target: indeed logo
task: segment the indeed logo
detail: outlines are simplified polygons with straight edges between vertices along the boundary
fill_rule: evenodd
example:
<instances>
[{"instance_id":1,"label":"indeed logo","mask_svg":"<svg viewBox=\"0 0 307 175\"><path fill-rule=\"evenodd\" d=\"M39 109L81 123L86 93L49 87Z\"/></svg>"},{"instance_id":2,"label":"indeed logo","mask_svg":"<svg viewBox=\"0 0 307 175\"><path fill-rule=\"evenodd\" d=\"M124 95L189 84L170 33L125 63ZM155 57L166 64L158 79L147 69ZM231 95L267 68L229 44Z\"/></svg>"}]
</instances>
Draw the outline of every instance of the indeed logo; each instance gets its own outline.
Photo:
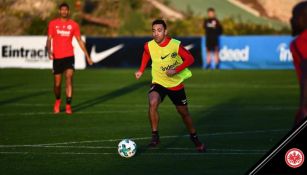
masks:
<instances>
[{"instance_id":1,"label":"indeed logo","mask_svg":"<svg viewBox=\"0 0 307 175\"><path fill-rule=\"evenodd\" d=\"M279 53L279 60L282 62L292 62L293 58L289 48L288 47L286 43L280 43L277 48L277 50Z\"/></svg>"},{"instance_id":2,"label":"indeed logo","mask_svg":"<svg viewBox=\"0 0 307 175\"><path fill-rule=\"evenodd\" d=\"M57 29L57 34L59 34L63 36L69 36L70 35L70 31L66 31Z\"/></svg>"},{"instance_id":3,"label":"indeed logo","mask_svg":"<svg viewBox=\"0 0 307 175\"><path fill-rule=\"evenodd\" d=\"M166 67L161 66L161 70L164 71L168 70L173 69L178 65L179 65L179 63L177 60L174 64L166 66Z\"/></svg>"},{"instance_id":4,"label":"indeed logo","mask_svg":"<svg viewBox=\"0 0 307 175\"><path fill-rule=\"evenodd\" d=\"M219 53L219 58L220 56L221 61L233 61L240 62L238 61L244 62L248 62L249 58L249 50L250 50L249 46L245 46L244 48L240 49L233 49L226 47L228 46L223 46Z\"/></svg>"}]
</instances>

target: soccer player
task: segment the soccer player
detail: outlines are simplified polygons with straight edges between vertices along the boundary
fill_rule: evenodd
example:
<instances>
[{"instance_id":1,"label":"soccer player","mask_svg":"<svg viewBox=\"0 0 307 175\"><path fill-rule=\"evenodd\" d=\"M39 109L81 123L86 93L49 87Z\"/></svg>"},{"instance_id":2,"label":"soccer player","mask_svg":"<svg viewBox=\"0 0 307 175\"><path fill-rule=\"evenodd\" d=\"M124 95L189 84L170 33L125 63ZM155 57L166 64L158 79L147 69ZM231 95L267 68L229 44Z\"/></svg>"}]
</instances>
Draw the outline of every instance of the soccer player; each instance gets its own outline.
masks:
<instances>
[{"instance_id":1,"label":"soccer player","mask_svg":"<svg viewBox=\"0 0 307 175\"><path fill-rule=\"evenodd\" d=\"M292 30L292 35L297 37L291 42L290 48L293 58L293 60L298 79L300 88L300 105L297 113L295 119L295 125L297 126L306 118L307 114L307 1L303 1L298 4L293 8L291 21L290 19Z\"/></svg>"},{"instance_id":2,"label":"soccer player","mask_svg":"<svg viewBox=\"0 0 307 175\"><path fill-rule=\"evenodd\" d=\"M190 139L194 142L196 149L200 152L204 152L206 148L204 144L200 142L193 126L191 117L188 110L187 100L183 83L184 79L189 78L193 74L186 68L194 62L193 56L181 45L180 41L174 39L167 36L167 27L164 21L159 19L152 22L152 30L153 40L145 43L141 66L135 74L136 79L139 79L143 73L150 58L152 62L152 83L148 94L149 102L149 108L148 112L152 131L152 138L149 147L156 147L160 142L158 130L159 117L158 108L160 104L167 95L176 107L177 111L180 115L190 134Z\"/></svg>"},{"instance_id":3,"label":"soccer player","mask_svg":"<svg viewBox=\"0 0 307 175\"><path fill-rule=\"evenodd\" d=\"M69 14L70 12L68 4L63 3L58 6L59 14L59 18L53 20L49 22L48 29L47 46L49 58L51 60L53 60L54 88L54 92L56 99L54 106L54 113L60 113L61 95L61 91L62 75L64 74L66 81L66 114L72 114L71 102L72 100L73 88L72 84L74 71L74 54L73 50L72 41L73 37L75 37L80 47L83 51L85 53L86 59L89 65L92 65L93 63L90 57L80 36L80 31L79 26L76 22L69 18Z\"/></svg>"},{"instance_id":4,"label":"soccer player","mask_svg":"<svg viewBox=\"0 0 307 175\"><path fill-rule=\"evenodd\" d=\"M206 69L210 69L211 67L211 58L212 52L214 56L215 66L216 69L219 69L220 65L219 52L219 38L222 33L222 27L219 21L216 17L215 11L214 8L208 8L207 13L208 18L204 20L204 27L206 34L206 49L207 53L206 60Z\"/></svg>"}]
</instances>

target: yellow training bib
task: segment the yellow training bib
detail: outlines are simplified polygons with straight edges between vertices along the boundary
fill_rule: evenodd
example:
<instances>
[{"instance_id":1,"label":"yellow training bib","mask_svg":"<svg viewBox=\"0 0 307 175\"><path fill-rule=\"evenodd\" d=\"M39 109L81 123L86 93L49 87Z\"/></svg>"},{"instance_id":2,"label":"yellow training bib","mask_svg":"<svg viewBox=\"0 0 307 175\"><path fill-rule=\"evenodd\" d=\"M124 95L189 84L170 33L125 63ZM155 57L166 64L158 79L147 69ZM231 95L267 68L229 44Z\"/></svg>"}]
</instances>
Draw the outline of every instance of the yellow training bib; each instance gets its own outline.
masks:
<instances>
[{"instance_id":1,"label":"yellow training bib","mask_svg":"<svg viewBox=\"0 0 307 175\"><path fill-rule=\"evenodd\" d=\"M183 62L182 58L178 55L179 45L180 47L180 41L173 39L171 39L167 46L163 47L161 47L153 40L152 40L148 42L148 46L152 62L152 83L156 83L161 85L167 88L175 87L181 83L186 79L192 76L192 75L191 71L187 68L186 68L180 72L171 77L170 77L166 75L166 71L170 69L174 69L178 66L182 64Z\"/></svg>"}]
</instances>

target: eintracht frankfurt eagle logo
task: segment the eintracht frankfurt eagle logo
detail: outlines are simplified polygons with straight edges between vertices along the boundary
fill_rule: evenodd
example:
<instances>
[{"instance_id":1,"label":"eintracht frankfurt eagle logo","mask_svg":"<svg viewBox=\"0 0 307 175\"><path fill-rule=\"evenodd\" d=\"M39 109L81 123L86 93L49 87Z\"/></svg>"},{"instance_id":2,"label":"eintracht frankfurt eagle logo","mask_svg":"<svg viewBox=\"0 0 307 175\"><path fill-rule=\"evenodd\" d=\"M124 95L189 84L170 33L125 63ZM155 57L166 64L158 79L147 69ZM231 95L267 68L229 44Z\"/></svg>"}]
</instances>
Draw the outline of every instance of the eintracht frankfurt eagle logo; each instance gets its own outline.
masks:
<instances>
[{"instance_id":1,"label":"eintracht frankfurt eagle logo","mask_svg":"<svg viewBox=\"0 0 307 175\"><path fill-rule=\"evenodd\" d=\"M291 148L293 149L288 150L286 154L285 155L285 161L289 167L290 166L292 168L297 168L301 166L304 162L304 156L303 152L299 149L295 148Z\"/></svg>"}]
</instances>

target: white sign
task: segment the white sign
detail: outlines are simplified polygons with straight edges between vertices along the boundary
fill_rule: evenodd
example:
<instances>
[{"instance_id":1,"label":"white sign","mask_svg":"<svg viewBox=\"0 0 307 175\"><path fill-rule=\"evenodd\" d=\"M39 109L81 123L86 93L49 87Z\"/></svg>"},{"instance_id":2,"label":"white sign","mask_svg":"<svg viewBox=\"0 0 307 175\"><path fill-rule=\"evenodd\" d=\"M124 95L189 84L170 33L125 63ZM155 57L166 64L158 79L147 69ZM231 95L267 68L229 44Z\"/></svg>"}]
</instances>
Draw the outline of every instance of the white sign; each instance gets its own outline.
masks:
<instances>
[{"instance_id":1,"label":"white sign","mask_svg":"<svg viewBox=\"0 0 307 175\"><path fill-rule=\"evenodd\" d=\"M46 43L47 37L45 36L0 36L0 68L31 68L48 69L52 69L52 60L49 60L47 51L46 47ZM74 47L75 61L75 69L84 69L86 66L85 60L85 56L83 52L79 46L75 38L74 38L72 43ZM84 40L84 37L81 38Z\"/></svg>"},{"instance_id":2,"label":"white sign","mask_svg":"<svg viewBox=\"0 0 307 175\"><path fill-rule=\"evenodd\" d=\"M288 47L287 43L283 42L284 43L280 43L277 48L277 50L279 53L279 60L282 62L291 62L292 64L293 59L290 49Z\"/></svg>"}]
</instances>

